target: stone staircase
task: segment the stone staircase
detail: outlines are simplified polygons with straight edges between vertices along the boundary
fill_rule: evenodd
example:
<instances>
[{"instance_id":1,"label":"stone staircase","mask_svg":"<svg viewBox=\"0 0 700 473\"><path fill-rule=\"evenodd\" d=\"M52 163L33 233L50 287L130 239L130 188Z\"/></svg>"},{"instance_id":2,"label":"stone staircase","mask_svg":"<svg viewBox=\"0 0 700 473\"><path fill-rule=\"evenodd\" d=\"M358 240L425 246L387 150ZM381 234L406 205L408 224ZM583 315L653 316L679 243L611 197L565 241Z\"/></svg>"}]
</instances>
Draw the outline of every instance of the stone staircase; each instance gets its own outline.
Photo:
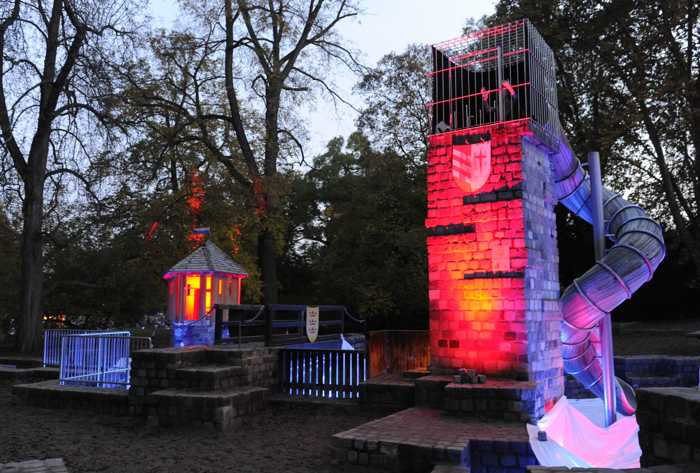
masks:
<instances>
[{"instance_id":1,"label":"stone staircase","mask_svg":"<svg viewBox=\"0 0 700 473\"><path fill-rule=\"evenodd\" d=\"M372 378L362 384L364 403L378 407L398 409L416 406L443 410L452 415L488 420L490 419L511 422L528 422L536 410L534 383L514 380L490 378L483 384L455 384L453 375L437 375L421 370L412 370L401 375L384 375Z\"/></svg>"},{"instance_id":2,"label":"stone staircase","mask_svg":"<svg viewBox=\"0 0 700 473\"><path fill-rule=\"evenodd\" d=\"M145 350L135 353L132 368L132 385L129 396L133 414L147 416L149 424L167 427L182 425L202 425L224 430L238 424L243 416L258 412L266 407L269 389L274 384L277 355L272 348L221 348L193 347L189 349L161 349Z\"/></svg>"}]
</instances>

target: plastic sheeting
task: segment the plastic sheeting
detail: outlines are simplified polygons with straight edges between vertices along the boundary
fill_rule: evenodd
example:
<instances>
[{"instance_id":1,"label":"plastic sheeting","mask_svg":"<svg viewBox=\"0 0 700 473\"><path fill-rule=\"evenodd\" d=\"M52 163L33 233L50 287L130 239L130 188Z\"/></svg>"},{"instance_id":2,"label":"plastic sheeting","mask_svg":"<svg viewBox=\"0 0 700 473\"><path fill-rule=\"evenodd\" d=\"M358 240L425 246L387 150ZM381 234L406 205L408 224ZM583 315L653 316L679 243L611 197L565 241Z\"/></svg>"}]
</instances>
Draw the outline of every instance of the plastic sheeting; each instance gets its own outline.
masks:
<instances>
[{"instance_id":1,"label":"plastic sheeting","mask_svg":"<svg viewBox=\"0 0 700 473\"><path fill-rule=\"evenodd\" d=\"M563 396L548 413L535 425L527 424L530 444L540 464L546 466L613 468L617 469L632 468L639 468L642 451L639 446L638 435L639 428L635 416L623 416L618 414L617 421L608 428L603 427L603 401L595 399L570 400ZM546 431L547 441L538 441L538 431Z\"/></svg>"}]
</instances>

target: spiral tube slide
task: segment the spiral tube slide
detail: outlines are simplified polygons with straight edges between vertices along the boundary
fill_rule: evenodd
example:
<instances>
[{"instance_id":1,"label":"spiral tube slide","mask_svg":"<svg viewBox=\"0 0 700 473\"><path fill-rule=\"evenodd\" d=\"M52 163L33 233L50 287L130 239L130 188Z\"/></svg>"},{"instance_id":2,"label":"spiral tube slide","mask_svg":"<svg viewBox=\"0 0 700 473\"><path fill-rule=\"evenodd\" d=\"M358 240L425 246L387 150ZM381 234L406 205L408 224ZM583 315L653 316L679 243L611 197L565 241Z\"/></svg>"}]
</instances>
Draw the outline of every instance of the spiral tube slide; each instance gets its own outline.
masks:
<instances>
[{"instance_id":1,"label":"spiral tube slide","mask_svg":"<svg viewBox=\"0 0 700 473\"><path fill-rule=\"evenodd\" d=\"M591 339L591 332L596 329L599 321L632 295L643 284L651 279L654 272L665 256L665 246L661 226L647 215L638 205L629 202L611 190L603 188L603 206L606 234L613 242L604 257L565 290L560 300L562 315L561 338L565 372L573 376L599 398L603 397L602 371L599 355ZM573 154L565 138L561 138L560 152L553 156L552 163L555 181L555 191L560 202L576 215L592 224L592 210L591 185L589 177ZM618 378L616 388L617 411L624 415L632 415L636 410L636 400L634 390L626 383Z\"/></svg>"}]
</instances>

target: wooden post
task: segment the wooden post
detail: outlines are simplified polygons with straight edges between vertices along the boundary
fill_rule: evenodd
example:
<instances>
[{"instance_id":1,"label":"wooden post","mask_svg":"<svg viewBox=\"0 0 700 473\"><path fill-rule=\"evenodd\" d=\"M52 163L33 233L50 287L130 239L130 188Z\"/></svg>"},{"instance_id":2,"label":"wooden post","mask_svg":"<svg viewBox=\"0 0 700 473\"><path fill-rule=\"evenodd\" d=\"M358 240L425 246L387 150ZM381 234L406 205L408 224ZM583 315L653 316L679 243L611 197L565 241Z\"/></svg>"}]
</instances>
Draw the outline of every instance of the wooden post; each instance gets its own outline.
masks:
<instances>
[{"instance_id":1,"label":"wooden post","mask_svg":"<svg viewBox=\"0 0 700 473\"><path fill-rule=\"evenodd\" d=\"M175 320L176 307L177 303L177 277L171 277L168 281L168 311L167 309L168 318L171 322Z\"/></svg>"},{"instance_id":2,"label":"wooden post","mask_svg":"<svg viewBox=\"0 0 700 473\"><path fill-rule=\"evenodd\" d=\"M197 318L200 320L206 315L206 273L200 273L200 281L199 304L199 313Z\"/></svg>"},{"instance_id":3,"label":"wooden post","mask_svg":"<svg viewBox=\"0 0 700 473\"><path fill-rule=\"evenodd\" d=\"M266 323L266 329L265 346L270 346L272 343L272 312L266 307L262 310L266 311L264 315ZM239 289L240 287L240 278L239 280Z\"/></svg>"},{"instance_id":4,"label":"wooden post","mask_svg":"<svg viewBox=\"0 0 700 473\"><path fill-rule=\"evenodd\" d=\"M213 273L212 277L211 298L211 304L212 308L219 303L219 285L220 277L218 273Z\"/></svg>"},{"instance_id":5,"label":"wooden post","mask_svg":"<svg viewBox=\"0 0 700 473\"><path fill-rule=\"evenodd\" d=\"M229 309L228 307L231 303L230 288L231 290L231 280L230 276L226 275L223 279L222 295L222 299L221 303L225 306L222 313L222 320L228 322L229 318Z\"/></svg>"},{"instance_id":6,"label":"wooden post","mask_svg":"<svg viewBox=\"0 0 700 473\"><path fill-rule=\"evenodd\" d=\"M221 341L222 335L222 311L220 307L216 307L215 312L214 340L215 345Z\"/></svg>"},{"instance_id":7,"label":"wooden post","mask_svg":"<svg viewBox=\"0 0 700 473\"><path fill-rule=\"evenodd\" d=\"M186 273L178 273L178 280L177 284L178 288L178 314L175 315L179 322L185 321L186 303L186 289L187 291L186 283L187 279L186 277Z\"/></svg>"}]
</instances>

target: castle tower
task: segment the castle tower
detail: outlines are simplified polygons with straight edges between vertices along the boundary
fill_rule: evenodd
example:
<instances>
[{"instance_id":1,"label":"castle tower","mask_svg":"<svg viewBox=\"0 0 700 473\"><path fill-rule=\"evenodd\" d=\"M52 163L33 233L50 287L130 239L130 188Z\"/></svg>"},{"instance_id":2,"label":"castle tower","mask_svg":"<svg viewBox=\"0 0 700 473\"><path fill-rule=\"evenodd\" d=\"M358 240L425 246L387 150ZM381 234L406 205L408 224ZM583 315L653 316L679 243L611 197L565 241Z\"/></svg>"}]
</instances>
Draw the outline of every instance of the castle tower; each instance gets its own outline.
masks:
<instances>
[{"instance_id":1,"label":"castle tower","mask_svg":"<svg viewBox=\"0 0 700 473\"><path fill-rule=\"evenodd\" d=\"M436 373L449 373L460 368L471 368L492 377L531 382L535 393L533 405L527 408L531 417L538 417L563 394L563 376L559 342L560 320L558 301L559 293L554 186L548 153L554 152L559 130L553 53L532 25L525 19L437 44L433 48L433 102L429 103L432 121L428 158L428 211L426 220L429 279L431 370Z\"/></svg>"}]
</instances>

